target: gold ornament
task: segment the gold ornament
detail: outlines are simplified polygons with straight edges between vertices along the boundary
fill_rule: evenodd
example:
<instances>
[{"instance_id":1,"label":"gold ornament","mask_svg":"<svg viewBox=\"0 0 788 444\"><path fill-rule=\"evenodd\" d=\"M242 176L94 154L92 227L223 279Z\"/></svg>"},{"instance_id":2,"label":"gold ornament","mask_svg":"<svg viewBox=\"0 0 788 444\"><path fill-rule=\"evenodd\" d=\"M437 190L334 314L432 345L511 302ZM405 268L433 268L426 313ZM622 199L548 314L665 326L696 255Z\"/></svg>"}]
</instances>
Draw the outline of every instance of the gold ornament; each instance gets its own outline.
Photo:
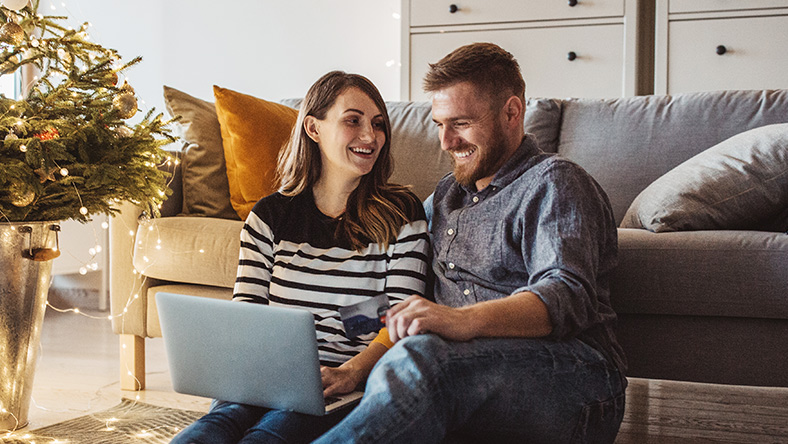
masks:
<instances>
[{"instance_id":1,"label":"gold ornament","mask_svg":"<svg viewBox=\"0 0 788 444\"><path fill-rule=\"evenodd\" d=\"M23 42L25 35L23 28L19 25L13 22L8 22L0 27L0 41L8 43L12 45L16 46Z\"/></svg>"},{"instance_id":2,"label":"gold ornament","mask_svg":"<svg viewBox=\"0 0 788 444\"><path fill-rule=\"evenodd\" d=\"M127 80L124 80L124 84L120 87L120 90L123 92L134 94L135 91L134 90L128 82Z\"/></svg>"},{"instance_id":3,"label":"gold ornament","mask_svg":"<svg viewBox=\"0 0 788 444\"><path fill-rule=\"evenodd\" d=\"M134 133L132 129L126 126L120 126L115 129L116 134L120 137L124 138L133 136Z\"/></svg>"},{"instance_id":4,"label":"gold ornament","mask_svg":"<svg viewBox=\"0 0 788 444\"><path fill-rule=\"evenodd\" d=\"M119 112L119 116L123 119L127 119L132 117L136 114L137 110L137 100L132 93L125 92L120 94L113 99L113 107Z\"/></svg>"},{"instance_id":5,"label":"gold ornament","mask_svg":"<svg viewBox=\"0 0 788 444\"><path fill-rule=\"evenodd\" d=\"M30 189L24 189L24 187L20 185L13 185L10 190L12 199L11 203L15 206L20 207L25 207L31 204L35 199L35 193Z\"/></svg>"},{"instance_id":6,"label":"gold ornament","mask_svg":"<svg viewBox=\"0 0 788 444\"><path fill-rule=\"evenodd\" d=\"M44 166L33 171L39 176L41 184L47 181L47 180L56 181L54 174L57 170L57 168L48 168Z\"/></svg>"},{"instance_id":7,"label":"gold ornament","mask_svg":"<svg viewBox=\"0 0 788 444\"><path fill-rule=\"evenodd\" d=\"M25 7L28 3L28 0L2 0L2 6L15 11L18 11Z\"/></svg>"}]
</instances>

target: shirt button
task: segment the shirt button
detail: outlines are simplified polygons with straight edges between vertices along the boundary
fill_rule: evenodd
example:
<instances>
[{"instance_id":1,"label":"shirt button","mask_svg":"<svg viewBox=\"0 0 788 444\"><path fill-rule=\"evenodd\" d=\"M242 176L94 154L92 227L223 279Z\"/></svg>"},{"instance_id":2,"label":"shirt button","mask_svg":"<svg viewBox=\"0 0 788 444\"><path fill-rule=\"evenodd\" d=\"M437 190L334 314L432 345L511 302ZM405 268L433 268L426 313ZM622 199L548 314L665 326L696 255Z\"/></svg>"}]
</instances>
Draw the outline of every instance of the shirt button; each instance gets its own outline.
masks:
<instances>
[{"instance_id":1,"label":"shirt button","mask_svg":"<svg viewBox=\"0 0 788 444\"><path fill-rule=\"evenodd\" d=\"M469 289L465 289L463 292L463 294L467 296L468 295L470 294L470 290Z\"/></svg>"},{"instance_id":2,"label":"shirt button","mask_svg":"<svg viewBox=\"0 0 788 444\"><path fill-rule=\"evenodd\" d=\"M479 198L478 196L474 196L472 199L474 203L478 203L479 202Z\"/></svg>"},{"instance_id":3,"label":"shirt button","mask_svg":"<svg viewBox=\"0 0 788 444\"><path fill-rule=\"evenodd\" d=\"M449 263L448 266L450 269L454 269L455 268L455 264L453 263Z\"/></svg>"},{"instance_id":4,"label":"shirt button","mask_svg":"<svg viewBox=\"0 0 788 444\"><path fill-rule=\"evenodd\" d=\"M451 228L447 230L447 234L449 235L453 235L455 231L453 230L455 229L451 229Z\"/></svg>"}]
</instances>

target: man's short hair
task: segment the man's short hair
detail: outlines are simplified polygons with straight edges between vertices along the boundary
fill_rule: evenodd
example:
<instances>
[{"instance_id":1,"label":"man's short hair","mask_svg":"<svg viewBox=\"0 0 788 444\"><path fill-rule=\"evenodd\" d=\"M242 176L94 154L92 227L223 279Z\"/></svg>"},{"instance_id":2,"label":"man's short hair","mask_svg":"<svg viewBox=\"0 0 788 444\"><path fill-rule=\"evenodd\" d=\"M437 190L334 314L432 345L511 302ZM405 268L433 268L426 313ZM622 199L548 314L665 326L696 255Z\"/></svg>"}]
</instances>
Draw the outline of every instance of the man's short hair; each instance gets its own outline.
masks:
<instances>
[{"instance_id":1,"label":"man's short hair","mask_svg":"<svg viewBox=\"0 0 788 444\"><path fill-rule=\"evenodd\" d=\"M456 49L436 63L432 64L424 79L423 85L425 92L431 93L461 82L470 82L495 101L503 101L514 95L520 98L525 104L525 83L522 76L519 65L513 55L497 45L490 43L474 43Z\"/></svg>"}]
</instances>

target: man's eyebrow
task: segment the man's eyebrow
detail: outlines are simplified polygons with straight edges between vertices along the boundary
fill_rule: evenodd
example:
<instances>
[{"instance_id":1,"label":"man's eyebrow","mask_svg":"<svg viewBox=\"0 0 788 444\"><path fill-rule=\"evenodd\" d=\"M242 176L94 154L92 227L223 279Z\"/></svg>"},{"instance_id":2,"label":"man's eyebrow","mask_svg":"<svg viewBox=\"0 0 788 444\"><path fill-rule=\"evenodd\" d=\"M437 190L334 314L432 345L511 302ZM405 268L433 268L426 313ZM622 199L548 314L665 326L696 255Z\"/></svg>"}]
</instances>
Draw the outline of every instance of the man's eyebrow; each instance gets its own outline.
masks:
<instances>
[{"instance_id":1,"label":"man's eyebrow","mask_svg":"<svg viewBox=\"0 0 788 444\"><path fill-rule=\"evenodd\" d=\"M462 120L473 120L473 118L469 116L457 116L459 117L453 117L445 120L449 122L454 122ZM433 118L432 121L437 124L437 123L441 123L439 121Z\"/></svg>"}]
</instances>

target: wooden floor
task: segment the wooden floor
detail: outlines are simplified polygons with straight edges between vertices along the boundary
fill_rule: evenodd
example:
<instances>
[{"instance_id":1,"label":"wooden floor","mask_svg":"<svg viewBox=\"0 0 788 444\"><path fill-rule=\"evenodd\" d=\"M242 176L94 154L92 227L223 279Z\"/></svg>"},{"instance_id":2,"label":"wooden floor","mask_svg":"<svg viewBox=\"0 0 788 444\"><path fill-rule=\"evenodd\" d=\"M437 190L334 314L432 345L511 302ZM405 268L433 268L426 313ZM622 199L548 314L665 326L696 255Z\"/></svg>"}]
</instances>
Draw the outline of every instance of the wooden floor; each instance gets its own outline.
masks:
<instances>
[{"instance_id":1,"label":"wooden floor","mask_svg":"<svg viewBox=\"0 0 788 444\"><path fill-rule=\"evenodd\" d=\"M147 375L148 389L139 393L120 391L118 379L118 338L111 333L109 321L89 319L75 313L58 313L51 310L47 311L42 334L42 345L29 416L30 423L26 430L33 429L115 406L124 397L162 406L202 411L206 411L210 402L206 399L177 394L172 391L161 339L147 339ZM627 411L617 444L673 444L718 442L731 443L788 443L788 389L714 385L638 379L631 378L627 398Z\"/></svg>"}]
</instances>

